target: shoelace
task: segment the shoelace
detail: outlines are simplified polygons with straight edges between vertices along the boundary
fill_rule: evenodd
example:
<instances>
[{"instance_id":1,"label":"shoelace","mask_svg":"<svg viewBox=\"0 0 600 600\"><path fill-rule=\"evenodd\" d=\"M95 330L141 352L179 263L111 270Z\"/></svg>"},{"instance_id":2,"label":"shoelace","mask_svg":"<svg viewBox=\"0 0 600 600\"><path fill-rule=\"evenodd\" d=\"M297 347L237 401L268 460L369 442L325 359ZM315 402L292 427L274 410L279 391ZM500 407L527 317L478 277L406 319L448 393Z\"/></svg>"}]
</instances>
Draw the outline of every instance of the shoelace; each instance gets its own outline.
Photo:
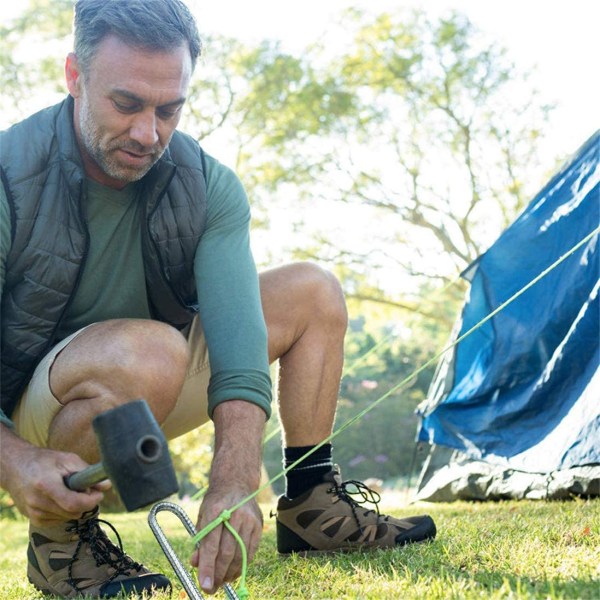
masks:
<instances>
[{"instance_id":1,"label":"shoelace","mask_svg":"<svg viewBox=\"0 0 600 600\"><path fill-rule=\"evenodd\" d=\"M138 571L142 569L142 565L136 562L125 554L120 536L114 526L107 521L93 517L82 522L76 522L67 529L76 533L79 537L78 543L68 568L69 583L75 590L80 591L72 575L72 569L80 550L84 543L88 543L97 567L106 564L113 568L115 572L107 581L111 581L119 575L126 574L131 570ZM114 545L100 526L101 522L112 530L118 540L118 547Z\"/></svg>"},{"instance_id":2,"label":"shoelace","mask_svg":"<svg viewBox=\"0 0 600 600\"><path fill-rule=\"evenodd\" d=\"M355 480L347 480L338 485L336 482L330 491L334 492L340 498L351 505L361 506L367 503L373 504L378 515L380 515L378 505L381 499L380 494L362 482ZM355 499L354 496L358 496L360 500Z\"/></svg>"},{"instance_id":3,"label":"shoelace","mask_svg":"<svg viewBox=\"0 0 600 600\"><path fill-rule=\"evenodd\" d=\"M362 532L363 528L356 512L356 507L362 507L365 503L369 503L375 505L375 511L369 509L365 512L376 512L379 520L380 514L378 505L381 499L380 494L366 485L362 482L355 480L348 480L339 484L335 483L328 491L337 495L343 501L350 505L357 526ZM357 495L361 500L354 499Z\"/></svg>"}]
</instances>

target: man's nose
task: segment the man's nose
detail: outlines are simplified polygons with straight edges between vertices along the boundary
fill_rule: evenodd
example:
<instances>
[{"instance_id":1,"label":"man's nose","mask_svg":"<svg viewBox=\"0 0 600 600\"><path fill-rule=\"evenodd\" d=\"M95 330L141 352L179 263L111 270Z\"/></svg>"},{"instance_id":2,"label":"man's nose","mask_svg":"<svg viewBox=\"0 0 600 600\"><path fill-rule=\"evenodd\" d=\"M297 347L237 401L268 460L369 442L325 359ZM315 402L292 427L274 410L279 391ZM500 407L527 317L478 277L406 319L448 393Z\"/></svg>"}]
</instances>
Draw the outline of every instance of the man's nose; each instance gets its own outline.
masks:
<instances>
[{"instance_id":1,"label":"man's nose","mask_svg":"<svg viewBox=\"0 0 600 600\"><path fill-rule=\"evenodd\" d=\"M159 138L156 128L156 117L153 110L145 110L137 114L136 114L130 130L130 138L146 148L152 147L158 142Z\"/></svg>"}]
</instances>

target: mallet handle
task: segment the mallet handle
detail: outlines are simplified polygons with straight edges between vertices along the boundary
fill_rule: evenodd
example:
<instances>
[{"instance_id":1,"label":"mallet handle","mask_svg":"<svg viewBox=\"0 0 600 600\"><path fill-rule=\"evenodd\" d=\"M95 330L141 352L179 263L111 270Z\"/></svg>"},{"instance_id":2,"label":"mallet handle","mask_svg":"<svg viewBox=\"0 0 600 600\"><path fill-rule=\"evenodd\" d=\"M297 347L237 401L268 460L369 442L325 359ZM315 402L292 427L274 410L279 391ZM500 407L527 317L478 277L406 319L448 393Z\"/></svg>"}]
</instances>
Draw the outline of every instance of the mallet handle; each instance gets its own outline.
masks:
<instances>
[{"instance_id":1,"label":"mallet handle","mask_svg":"<svg viewBox=\"0 0 600 600\"><path fill-rule=\"evenodd\" d=\"M76 491L83 491L101 481L107 478L107 474L102 463L98 463L88 467L81 471L72 474L64 478L65 485L70 489Z\"/></svg>"}]
</instances>

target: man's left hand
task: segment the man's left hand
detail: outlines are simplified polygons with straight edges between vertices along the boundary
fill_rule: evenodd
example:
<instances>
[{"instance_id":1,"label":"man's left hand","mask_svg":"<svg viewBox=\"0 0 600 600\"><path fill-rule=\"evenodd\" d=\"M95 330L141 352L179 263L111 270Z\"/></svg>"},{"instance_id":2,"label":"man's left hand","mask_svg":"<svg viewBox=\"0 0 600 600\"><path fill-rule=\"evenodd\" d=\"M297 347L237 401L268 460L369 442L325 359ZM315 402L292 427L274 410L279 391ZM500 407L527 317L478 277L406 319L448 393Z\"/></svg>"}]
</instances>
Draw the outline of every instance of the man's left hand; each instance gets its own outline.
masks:
<instances>
[{"instance_id":1,"label":"man's left hand","mask_svg":"<svg viewBox=\"0 0 600 600\"><path fill-rule=\"evenodd\" d=\"M232 400L218 405L213 414L215 429L215 451L211 467L208 491L200 508L197 527L201 530L220 516L224 510L230 511L259 488L262 459L262 443L266 415L262 409L246 401ZM240 576L242 568L242 551L237 541L224 525L220 524L200 541L200 547L194 552L191 562L198 570L198 579L203 590L211 594L226 582L232 581ZM255 554L261 537L263 520L257 501L253 498L232 512L229 523L237 532L246 546L249 563Z\"/></svg>"},{"instance_id":2,"label":"man's left hand","mask_svg":"<svg viewBox=\"0 0 600 600\"><path fill-rule=\"evenodd\" d=\"M192 556L192 565L198 568L198 579L203 590L209 593L213 593L226 582L235 581L242 573L242 553L239 543L222 523L203 538L199 547ZM262 514L255 499L252 499L233 512L229 521L231 526L238 532L246 547L250 563L258 547L262 532L263 521ZM227 486L211 486L200 507L198 531L202 529L220 516L224 510L228 510L247 497L253 490L222 489Z\"/></svg>"}]
</instances>

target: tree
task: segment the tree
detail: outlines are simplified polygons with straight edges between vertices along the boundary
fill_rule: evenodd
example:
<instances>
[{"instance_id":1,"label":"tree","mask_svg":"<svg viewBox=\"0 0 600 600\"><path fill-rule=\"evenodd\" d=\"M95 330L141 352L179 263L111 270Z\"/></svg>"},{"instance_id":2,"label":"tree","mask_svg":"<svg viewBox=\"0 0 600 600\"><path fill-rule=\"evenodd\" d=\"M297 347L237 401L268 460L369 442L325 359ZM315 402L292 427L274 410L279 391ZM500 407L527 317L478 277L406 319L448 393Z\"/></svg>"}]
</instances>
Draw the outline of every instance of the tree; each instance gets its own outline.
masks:
<instances>
[{"instance_id":1,"label":"tree","mask_svg":"<svg viewBox=\"0 0 600 600\"><path fill-rule=\"evenodd\" d=\"M338 230L323 223L315 228L313 243L296 248L295 255L345 264L355 273L349 280L363 282L346 290L350 295L408 307L419 304L424 278L445 283L476 258L518 213L540 181L541 169L535 161L548 111L507 58L503 50L482 38L465 16L456 13L432 22L423 11L370 14L349 10L341 27L349 38L341 49L324 43L307 48L301 56L285 55L277 45L266 44L236 64L245 73L249 88L238 106L236 125L244 142L239 167L257 199L277 192L278 198L291 197L290 204L305 201L297 222L306 226L310 213L325 215L329 204L338 204ZM404 276L404 290L390 292L376 274L380 271L415 276L412 282ZM343 219L342 210L361 224L343 235L350 222Z\"/></svg>"},{"instance_id":2,"label":"tree","mask_svg":"<svg viewBox=\"0 0 600 600\"><path fill-rule=\"evenodd\" d=\"M63 71L64 60L66 53L70 47L70 36L73 13L73 4L71 0L30 0L29 4L13 21L0 24L0 37L3 43L0 47L0 110L5 126L49 104L50 100L53 95L58 99L66 94Z\"/></svg>"},{"instance_id":3,"label":"tree","mask_svg":"<svg viewBox=\"0 0 600 600\"><path fill-rule=\"evenodd\" d=\"M353 317L368 315L368 322L349 334L349 361L397 322L416 333L408 341L392 337L393 344L342 384L343 398L340 422L434 355L448 334L463 292L449 285L456 275L481 253L523 206L541 180L542 171L536 157L550 107L544 106L501 48L483 38L465 16L455 13L433 21L423 11L372 13L350 10L344 16L338 29L296 54L285 52L279 43L270 41L252 47L218 36L205 39L203 56L192 81L182 127L210 150L217 145L233 154L235 166L249 192L254 211L255 240L284 227L285 241L271 236L272 246L264 255L263 266L289 257L314 259L333 268L343 282ZM4 43L0 50L3 113L21 117L30 112L24 100L50 92L64 93L62 70L65 50L55 51L49 40L68 41L72 11L71 0L34 0L18 20L0 30ZM177 464L192 486L203 483L194 466L205 457L189 454L200 440L191 436L174 445ZM424 396L427 387L423 378L402 396L406 406L387 402L376 421L391 424ZM39 61L26 61L18 53L33 43L49 49ZM341 457L350 458L362 432L351 431ZM377 381L377 391L363 386L362 381ZM284 223L275 221L277 214L284 214ZM381 448L375 456L390 455Z\"/></svg>"},{"instance_id":4,"label":"tree","mask_svg":"<svg viewBox=\"0 0 600 600\"><path fill-rule=\"evenodd\" d=\"M352 9L345 14L339 30L296 55L284 52L278 43L266 41L253 48L218 36L204 40L204 55L191 86L183 127L210 148L216 143L235 154L236 167L251 195L256 227L267 229L276 210L284 210L293 234L264 256L267 263L287 251L289 256L314 259L336 265L350 297L381 302L410 310L423 310L421 300L428 278L438 289L472 261L516 215L539 184L541 168L535 161L548 111L498 46L484 39L465 16L455 13L432 22L423 11L372 14ZM3 108L21 108L25 99L42 90L64 91L61 72L64 53L46 53L42 61L25 63L17 58L21 47L48 43L49 38L68 40L72 9L70 0L35 0L11 26L3 28ZM449 298L457 304L461 294ZM435 317L439 311L434 307L429 312Z\"/></svg>"}]
</instances>

